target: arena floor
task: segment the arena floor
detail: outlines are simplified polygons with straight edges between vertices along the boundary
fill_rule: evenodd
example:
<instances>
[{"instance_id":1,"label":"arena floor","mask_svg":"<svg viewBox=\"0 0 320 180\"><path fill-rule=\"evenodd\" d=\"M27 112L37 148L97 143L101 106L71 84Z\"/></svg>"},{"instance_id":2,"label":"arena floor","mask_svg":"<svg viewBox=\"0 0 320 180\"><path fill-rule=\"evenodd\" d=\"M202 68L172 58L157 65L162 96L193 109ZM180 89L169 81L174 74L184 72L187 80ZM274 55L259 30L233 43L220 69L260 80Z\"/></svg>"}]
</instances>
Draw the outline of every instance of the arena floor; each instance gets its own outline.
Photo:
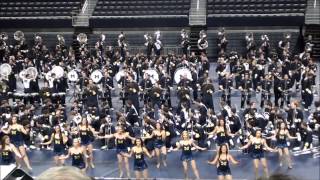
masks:
<instances>
[{"instance_id":1,"label":"arena floor","mask_svg":"<svg viewBox=\"0 0 320 180\"><path fill-rule=\"evenodd\" d=\"M277 153L269 153L267 156L270 173L281 172L296 176L298 179L307 180L316 180L320 179L319 171L320 169L320 165L319 150L314 149L314 152L310 152L309 154L303 154L295 156L292 156L294 165L292 170L288 170L286 166L280 168L279 166ZM102 179L115 179L118 175L118 170L116 156L114 150L94 150L94 156L96 168L88 170L88 175ZM179 179L183 178L183 174L182 165L180 159L180 152L171 152L168 156L167 161L168 167L164 168L156 169L156 159L147 160L147 165L148 163L150 177L158 179ZM232 173L234 179L254 179L253 165L251 159L248 155L238 151L231 152L240 163L238 166L231 166ZM33 169L32 176L37 176L45 170L54 165L53 158L53 153L50 151L31 150L28 154L30 158ZM216 171L215 167L207 164L207 160L211 159L216 152L209 150L207 151L194 153L200 174L201 179L217 179ZM234 92L232 98L232 105L238 108L240 112L240 92ZM122 105L122 101L119 101L118 96L118 89L115 90L113 101L115 111L120 109ZM218 97L220 96L219 92L214 95L215 110L218 112L220 110ZM215 71L216 63L211 64L210 76L215 80L217 76ZM172 104L176 104L177 100L176 96L176 92L172 91ZM252 96L252 101L257 101L259 103L260 95ZM317 90L319 90L319 72L318 70L317 83ZM135 177L132 169L132 161L130 161L130 168L132 171L131 176ZM190 177L194 177L194 176L190 169ZM299 94L295 98L296 99L301 99ZM319 100L319 96L315 96L315 100ZM217 81L215 81L215 88L217 89ZM67 97L67 103L71 97L71 96ZM305 119L309 114L305 113ZM74 91L70 89L70 94ZM19 85L20 89L23 86ZM320 67L318 63L318 69ZM69 102L67 106L71 104ZM98 149L100 147L94 147ZM260 169L260 170L262 174L262 169Z\"/></svg>"},{"instance_id":2,"label":"arena floor","mask_svg":"<svg viewBox=\"0 0 320 180\"><path fill-rule=\"evenodd\" d=\"M279 167L278 158L278 153L268 153L267 155L269 171L272 173L280 172L292 175L302 180L319 180L320 176L320 157L319 150L314 150L314 152L298 155L292 155L293 163L293 169L289 170L288 171L287 166ZM87 174L98 179L113 179L117 178L119 173L117 164L116 153L114 150L94 150L95 168L93 169L88 169ZM182 164L180 160L180 152L169 152L167 159L168 167L160 167L160 169L156 169L156 159L147 159L149 174L149 178L164 179L183 179L183 173ZM231 166L232 175L235 180L244 179L250 180L254 178L253 164L251 159L248 154L244 154L239 151L232 151L232 153L236 159L240 161L240 164ZM215 155L216 151L208 150L210 151L198 152L194 152L194 156L196 160L201 179L217 179L216 168L217 167L207 164L207 160L209 160ZM52 158L53 154L51 151L32 151L28 153L33 167L33 171L32 176L36 176L50 167L55 166ZM131 176L134 177L133 166L133 160L129 160L131 172ZM190 178L195 178L190 168L189 175ZM71 161L67 161L65 165L70 165ZM262 169L260 169L260 173L262 174Z\"/></svg>"}]
</instances>

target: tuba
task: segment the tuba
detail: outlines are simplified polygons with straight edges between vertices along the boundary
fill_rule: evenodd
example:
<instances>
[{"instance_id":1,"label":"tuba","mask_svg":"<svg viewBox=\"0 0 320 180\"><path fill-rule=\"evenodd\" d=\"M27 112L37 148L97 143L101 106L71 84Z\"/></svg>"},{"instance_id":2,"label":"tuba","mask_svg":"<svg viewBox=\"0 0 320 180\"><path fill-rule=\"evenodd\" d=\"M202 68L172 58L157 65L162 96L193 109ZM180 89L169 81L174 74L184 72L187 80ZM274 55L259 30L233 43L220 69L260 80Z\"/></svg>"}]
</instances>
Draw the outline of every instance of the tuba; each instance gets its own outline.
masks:
<instances>
[{"instance_id":1,"label":"tuba","mask_svg":"<svg viewBox=\"0 0 320 180\"><path fill-rule=\"evenodd\" d=\"M88 39L87 40L87 35L84 33L79 33L77 36L77 41L81 44L86 44Z\"/></svg>"},{"instance_id":2,"label":"tuba","mask_svg":"<svg viewBox=\"0 0 320 180\"><path fill-rule=\"evenodd\" d=\"M24 39L24 33L21 31L19 30L15 32L14 35L14 39L17 41L23 41Z\"/></svg>"},{"instance_id":3,"label":"tuba","mask_svg":"<svg viewBox=\"0 0 320 180\"><path fill-rule=\"evenodd\" d=\"M87 43L87 39L88 41L87 36L85 33L79 33L77 36L77 41L79 42L80 46L80 51L84 50Z\"/></svg>"}]
</instances>

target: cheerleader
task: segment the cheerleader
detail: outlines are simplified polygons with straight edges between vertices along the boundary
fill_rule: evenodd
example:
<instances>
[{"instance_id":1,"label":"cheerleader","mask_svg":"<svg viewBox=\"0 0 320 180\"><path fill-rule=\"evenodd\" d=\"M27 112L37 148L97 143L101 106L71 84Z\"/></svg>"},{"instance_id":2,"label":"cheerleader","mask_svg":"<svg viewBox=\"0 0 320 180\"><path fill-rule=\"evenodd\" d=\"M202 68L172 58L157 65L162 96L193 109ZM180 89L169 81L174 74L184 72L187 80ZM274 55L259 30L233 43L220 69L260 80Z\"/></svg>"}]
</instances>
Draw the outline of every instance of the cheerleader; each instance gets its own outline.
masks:
<instances>
[{"instance_id":1,"label":"cheerleader","mask_svg":"<svg viewBox=\"0 0 320 180\"><path fill-rule=\"evenodd\" d=\"M290 154L288 146L287 138L290 139L297 139L297 137L292 137L289 133L288 129L286 128L286 124L283 122L281 122L279 126L280 128L276 130L275 134L271 137L274 138L276 138L278 153L279 153L279 157L280 167L282 166L283 158L286 158L287 164L289 169L292 169L292 164L290 156ZM284 155L286 157L283 157L283 153Z\"/></svg>"},{"instance_id":2,"label":"cheerleader","mask_svg":"<svg viewBox=\"0 0 320 180\"><path fill-rule=\"evenodd\" d=\"M0 153L1 151L1 165L9 166L16 162L18 164L15 159L15 156L21 159L22 157L20 153L16 147L12 144L11 144L9 136L5 135L1 140Z\"/></svg>"},{"instance_id":3,"label":"cheerleader","mask_svg":"<svg viewBox=\"0 0 320 180\"><path fill-rule=\"evenodd\" d=\"M88 153L88 165L90 165L92 169L93 168L95 167L93 163L93 148L92 144L94 137L93 137L96 133L93 128L89 125L86 117L83 117L81 123L80 122L78 129L79 127L79 132L81 143L81 144L85 150L86 149Z\"/></svg>"},{"instance_id":4,"label":"cheerleader","mask_svg":"<svg viewBox=\"0 0 320 180\"><path fill-rule=\"evenodd\" d=\"M198 146L195 144L194 143L192 139L190 139L187 131L183 131L182 134L182 139L178 142L176 144L177 147L172 150L175 151L176 151L180 149L180 148L182 149L182 153L180 159L181 159L184 171L184 175L185 179L188 179L188 162L190 162L194 175L195 173L196 179L200 179L200 177L196 164L195 160L193 158L192 151L192 147L194 147L197 149L202 150L206 150L206 148L202 148Z\"/></svg>"},{"instance_id":5,"label":"cheerleader","mask_svg":"<svg viewBox=\"0 0 320 180\"><path fill-rule=\"evenodd\" d=\"M68 150L68 154L66 156L62 156L58 159L63 160L68 159L71 155L72 159L72 166L79 168L84 174L87 168L87 164L85 162L85 158L89 158L88 157L86 149L83 148L83 146L81 146L80 141L78 138L75 138L73 141L73 146Z\"/></svg>"},{"instance_id":6,"label":"cheerleader","mask_svg":"<svg viewBox=\"0 0 320 180\"><path fill-rule=\"evenodd\" d=\"M28 156L27 156L25 147L24 146L23 134L28 135L27 131L25 130L23 126L17 123L18 117L16 116L12 116L11 121L9 126L5 131L5 126L2 128L2 132L9 135L12 143L19 151L25 164L29 171L32 171L31 165L30 165ZM18 163L18 167L22 166L20 165L22 164Z\"/></svg>"},{"instance_id":7,"label":"cheerleader","mask_svg":"<svg viewBox=\"0 0 320 180\"><path fill-rule=\"evenodd\" d=\"M264 154L264 150L266 150L272 152L278 152L267 145L266 140L262 138L262 135L261 130L256 130L254 138L253 136L249 136L249 140L247 144L239 148L241 149L241 150L249 148L251 146L252 149L251 156L253 159L254 168L255 172L255 179L259 178L258 177L259 167L259 163L260 161L263 167L264 175L267 179L269 175L268 171L267 162L267 161Z\"/></svg>"},{"instance_id":8,"label":"cheerleader","mask_svg":"<svg viewBox=\"0 0 320 180\"><path fill-rule=\"evenodd\" d=\"M231 170L230 169L229 162L230 162L236 165L237 164L239 164L239 162L233 158L233 156L228 152L228 148L227 144L222 144L219 149L218 153L214 159L213 161L208 161L209 164L217 165L217 170L218 180L232 180Z\"/></svg>"},{"instance_id":9,"label":"cheerleader","mask_svg":"<svg viewBox=\"0 0 320 180\"><path fill-rule=\"evenodd\" d=\"M128 151L128 147L126 143L126 141L128 138L133 141L136 139L132 137L131 137L128 132L125 132L123 126L118 126L117 129L116 133L99 137L97 138L101 139L105 138L109 139L111 138L115 138L116 146L117 158L118 160L119 176L121 179L123 176L123 163L124 161L125 168L127 175L128 178L130 178L130 172L129 168L128 157L124 156L123 153L127 153Z\"/></svg>"},{"instance_id":10,"label":"cheerleader","mask_svg":"<svg viewBox=\"0 0 320 180\"><path fill-rule=\"evenodd\" d=\"M216 135L217 149L218 151L222 144L227 144L229 140L229 136L230 137L234 136L234 134L231 134L229 130L229 128L227 128L225 121L223 118L223 116L220 116L218 122L217 126L215 128L212 132L208 133L208 135Z\"/></svg>"},{"instance_id":11,"label":"cheerleader","mask_svg":"<svg viewBox=\"0 0 320 180\"><path fill-rule=\"evenodd\" d=\"M53 151L55 155L54 157L55 165L58 166L64 165L64 159L60 159L65 153L66 144L68 140L67 136L61 131L61 127L58 125L56 126L55 127L55 131L52 133L51 138L48 142L44 143L41 143L41 145L46 145L53 144Z\"/></svg>"},{"instance_id":12,"label":"cheerleader","mask_svg":"<svg viewBox=\"0 0 320 180\"><path fill-rule=\"evenodd\" d=\"M157 168L160 168L161 161L160 152L161 150L162 158L162 162L164 167L167 167L166 160L167 150L165 144L166 135L166 131L164 130L159 122L157 122L156 125L156 129L153 130L151 135L149 137L145 137L146 139L150 139L154 137L155 138L154 143L154 151L157 158Z\"/></svg>"},{"instance_id":13,"label":"cheerleader","mask_svg":"<svg viewBox=\"0 0 320 180\"><path fill-rule=\"evenodd\" d=\"M150 158L152 158L152 156L145 147L144 147L141 139L136 139L135 142L135 146L131 149L130 154L121 152L121 156L122 155L128 158L134 156L134 168L136 179L142 179L140 178L147 179L148 179L148 171L147 169L148 167L145 161L144 155L146 155Z\"/></svg>"}]
</instances>

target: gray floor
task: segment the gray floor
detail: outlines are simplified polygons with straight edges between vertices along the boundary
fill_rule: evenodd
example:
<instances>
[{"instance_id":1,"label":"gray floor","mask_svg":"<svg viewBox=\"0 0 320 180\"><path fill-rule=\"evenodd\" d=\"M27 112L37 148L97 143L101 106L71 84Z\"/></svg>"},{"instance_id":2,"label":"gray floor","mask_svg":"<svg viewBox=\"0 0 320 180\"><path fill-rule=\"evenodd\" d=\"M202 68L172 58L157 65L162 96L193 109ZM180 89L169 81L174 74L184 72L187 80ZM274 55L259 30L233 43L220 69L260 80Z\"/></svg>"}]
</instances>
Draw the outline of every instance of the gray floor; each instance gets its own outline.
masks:
<instances>
[{"instance_id":1,"label":"gray floor","mask_svg":"<svg viewBox=\"0 0 320 180\"><path fill-rule=\"evenodd\" d=\"M266 155L268 160L268 165L270 173L274 173L279 172L292 175L303 180L318 180L320 177L319 173L320 165L320 158L315 156L315 152L310 152L312 153L294 156L292 155L294 165L292 170L288 170L286 166L280 167L279 166L277 153L269 153ZM106 178L112 179L118 177L118 169L117 165L116 154L114 150L107 150L105 151L99 150L94 151L94 156L96 168L94 169L89 169L87 172L88 175L99 179ZM168 166L167 168L162 167L159 169L156 168L156 159L148 159L147 161L150 178L165 179L183 179L182 166L180 159L180 152L172 152L168 154L167 162ZM232 151L231 154L233 154L236 159L240 161L240 164L235 166L233 164L231 167L232 174L234 179L253 179L254 176L252 160L248 155L238 151ZM217 179L216 167L205 163L214 156L216 152L214 151L205 151L203 152L193 152L200 174L201 179ZM34 170L32 175L36 176L48 168L53 166L54 164L51 151L32 151L28 153ZM134 176L133 170L133 160L130 160L131 175ZM190 177L195 177L190 169ZM70 165L69 161L65 164ZM260 168L260 172L262 175L262 171ZM316 150L319 154L319 150Z\"/></svg>"}]
</instances>

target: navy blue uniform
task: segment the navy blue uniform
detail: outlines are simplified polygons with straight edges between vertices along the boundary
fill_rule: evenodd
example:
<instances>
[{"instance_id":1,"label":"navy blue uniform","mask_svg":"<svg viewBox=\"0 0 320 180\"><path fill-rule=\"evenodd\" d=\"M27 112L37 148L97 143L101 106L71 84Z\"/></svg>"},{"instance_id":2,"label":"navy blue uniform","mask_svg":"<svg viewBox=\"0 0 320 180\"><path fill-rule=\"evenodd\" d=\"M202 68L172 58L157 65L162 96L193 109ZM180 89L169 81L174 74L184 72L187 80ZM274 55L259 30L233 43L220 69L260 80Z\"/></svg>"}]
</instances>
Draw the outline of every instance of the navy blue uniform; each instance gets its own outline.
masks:
<instances>
[{"instance_id":1,"label":"navy blue uniform","mask_svg":"<svg viewBox=\"0 0 320 180\"><path fill-rule=\"evenodd\" d=\"M264 158L264 154L263 145L260 141L259 143L255 142L256 143L252 143L252 151L251 155L253 159L259 159Z\"/></svg>"},{"instance_id":2,"label":"navy blue uniform","mask_svg":"<svg viewBox=\"0 0 320 180\"><path fill-rule=\"evenodd\" d=\"M231 175L231 169L230 171L229 163L227 159L223 160L219 158L218 161L217 174L218 176L222 176Z\"/></svg>"},{"instance_id":3,"label":"navy blue uniform","mask_svg":"<svg viewBox=\"0 0 320 180\"><path fill-rule=\"evenodd\" d=\"M194 158L193 157L191 149L191 146L192 148L191 144L187 144L189 145L182 145L182 150L181 159L180 157L181 161L190 161Z\"/></svg>"},{"instance_id":4,"label":"navy blue uniform","mask_svg":"<svg viewBox=\"0 0 320 180\"><path fill-rule=\"evenodd\" d=\"M117 138L116 141L116 150L117 154L120 154L122 152L126 153L127 151L127 147L125 143L125 139L121 139Z\"/></svg>"},{"instance_id":5,"label":"navy blue uniform","mask_svg":"<svg viewBox=\"0 0 320 180\"><path fill-rule=\"evenodd\" d=\"M17 147L23 146L24 144L22 133L16 129L14 129L12 128L10 132L10 137L11 143Z\"/></svg>"},{"instance_id":6,"label":"navy blue uniform","mask_svg":"<svg viewBox=\"0 0 320 180\"><path fill-rule=\"evenodd\" d=\"M85 130L80 130L80 133L81 145L87 146L88 145L92 142L92 139L90 135L90 131L87 129Z\"/></svg>"},{"instance_id":7,"label":"navy blue uniform","mask_svg":"<svg viewBox=\"0 0 320 180\"><path fill-rule=\"evenodd\" d=\"M81 153L77 154L72 154L72 166L76 167L80 169L84 169L85 168L85 164L83 156L83 154Z\"/></svg>"},{"instance_id":8,"label":"navy blue uniform","mask_svg":"<svg viewBox=\"0 0 320 180\"><path fill-rule=\"evenodd\" d=\"M277 135L277 147L282 149L288 147L287 142L287 138L285 133L280 133L280 130Z\"/></svg>"},{"instance_id":9,"label":"navy blue uniform","mask_svg":"<svg viewBox=\"0 0 320 180\"><path fill-rule=\"evenodd\" d=\"M162 138L162 134L158 135L154 135L156 136L154 143L155 148L156 148L160 149L163 145L164 147L164 142Z\"/></svg>"},{"instance_id":10,"label":"navy blue uniform","mask_svg":"<svg viewBox=\"0 0 320 180\"><path fill-rule=\"evenodd\" d=\"M147 169L148 166L147 165L144 158L144 154L143 152L139 152L139 153L134 152L134 170L137 171L142 171L146 169Z\"/></svg>"},{"instance_id":11,"label":"navy blue uniform","mask_svg":"<svg viewBox=\"0 0 320 180\"><path fill-rule=\"evenodd\" d=\"M217 142L217 145L220 146L223 144L229 143L228 142L228 137L227 137L225 132L223 131L221 131L217 133L217 140L216 138Z\"/></svg>"},{"instance_id":12,"label":"navy blue uniform","mask_svg":"<svg viewBox=\"0 0 320 180\"><path fill-rule=\"evenodd\" d=\"M8 150L4 150L2 151L1 152L1 165L9 165L15 163L15 161L14 156L12 151Z\"/></svg>"},{"instance_id":13,"label":"navy blue uniform","mask_svg":"<svg viewBox=\"0 0 320 180\"><path fill-rule=\"evenodd\" d=\"M55 134L53 134L54 141L53 144L54 142L53 150L55 154L55 155L59 156L65 154L65 145L64 145L62 137L58 138L55 137Z\"/></svg>"}]
</instances>

